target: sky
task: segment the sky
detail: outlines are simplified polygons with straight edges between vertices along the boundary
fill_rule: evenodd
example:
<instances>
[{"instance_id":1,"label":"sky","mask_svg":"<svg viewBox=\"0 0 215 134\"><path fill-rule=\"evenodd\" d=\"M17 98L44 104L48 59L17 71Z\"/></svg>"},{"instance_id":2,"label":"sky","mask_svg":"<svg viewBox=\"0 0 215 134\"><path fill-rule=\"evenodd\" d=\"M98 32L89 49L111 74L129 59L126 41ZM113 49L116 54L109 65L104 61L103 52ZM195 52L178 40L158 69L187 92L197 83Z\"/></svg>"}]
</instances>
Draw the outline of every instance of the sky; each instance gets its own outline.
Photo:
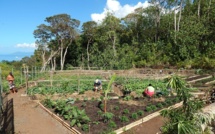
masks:
<instances>
[{"instance_id":1,"label":"sky","mask_svg":"<svg viewBox=\"0 0 215 134\"><path fill-rule=\"evenodd\" d=\"M64 13L69 15L73 18L79 20L83 24L84 22L91 21L101 22L104 17L106 12L109 11L113 11L116 17L121 18L132 12L139 7L148 7L148 2L144 0L0 0L0 61L3 57L4 59L3 55L13 54L18 52L23 54L28 53L32 53L36 49L35 44L36 39L34 37L33 33L37 28L40 24L44 24L46 17L54 16L55 15Z\"/></svg>"}]
</instances>

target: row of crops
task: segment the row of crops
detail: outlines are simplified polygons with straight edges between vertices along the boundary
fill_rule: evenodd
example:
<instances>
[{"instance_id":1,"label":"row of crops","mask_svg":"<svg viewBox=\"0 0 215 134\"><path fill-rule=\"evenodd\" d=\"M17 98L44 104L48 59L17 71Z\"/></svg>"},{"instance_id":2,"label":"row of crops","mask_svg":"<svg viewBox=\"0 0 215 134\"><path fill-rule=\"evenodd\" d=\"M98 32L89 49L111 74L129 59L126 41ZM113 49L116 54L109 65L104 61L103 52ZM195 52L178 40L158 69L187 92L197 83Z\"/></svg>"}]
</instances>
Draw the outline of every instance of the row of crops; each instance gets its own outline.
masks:
<instances>
[{"instance_id":1,"label":"row of crops","mask_svg":"<svg viewBox=\"0 0 215 134\"><path fill-rule=\"evenodd\" d=\"M32 95L35 94L44 94L42 95L49 94L56 94L54 93L61 94L70 94L76 92L80 94L84 93L84 92L89 90L93 90L93 86L94 82L96 79L100 79L102 81L102 85L104 90L107 89L107 86L110 80L106 77L99 75L90 76L82 75L73 75L65 74L64 76L60 75L56 75L45 77L41 80L37 82L37 86L32 87L28 89L28 94ZM163 80L158 80L152 79L154 80L149 79L131 78L117 76L115 81L114 83L118 85L122 85L124 91L125 90L134 91L138 93L142 93L145 88L151 83L155 88L156 90L163 91L167 91L166 84Z\"/></svg>"}]
</instances>

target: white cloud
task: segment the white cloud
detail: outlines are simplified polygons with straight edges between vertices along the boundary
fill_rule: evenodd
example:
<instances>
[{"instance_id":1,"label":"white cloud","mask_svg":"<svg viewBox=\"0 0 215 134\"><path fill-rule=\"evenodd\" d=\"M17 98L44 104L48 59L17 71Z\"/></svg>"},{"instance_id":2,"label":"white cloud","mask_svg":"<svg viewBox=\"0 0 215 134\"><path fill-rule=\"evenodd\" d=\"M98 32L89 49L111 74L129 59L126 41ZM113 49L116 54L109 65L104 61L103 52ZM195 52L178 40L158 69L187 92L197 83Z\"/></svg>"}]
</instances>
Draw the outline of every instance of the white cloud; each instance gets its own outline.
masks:
<instances>
[{"instance_id":1,"label":"white cloud","mask_svg":"<svg viewBox=\"0 0 215 134\"><path fill-rule=\"evenodd\" d=\"M29 43L24 43L22 44L16 44L16 47L21 48L36 48L36 44L35 43L27 44Z\"/></svg>"},{"instance_id":2,"label":"white cloud","mask_svg":"<svg viewBox=\"0 0 215 134\"><path fill-rule=\"evenodd\" d=\"M101 13L95 13L91 14L91 17L93 21L100 22L104 19L107 12L112 12L115 16L115 17L119 18L123 18L124 17L130 13L131 13L137 8L141 7L145 8L149 6L149 5L148 1L143 2L145 3L139 2L135 5L131 5L125 4L127 5L121 5L119 1L117 0L107 0L106 5L106 7L105 7L103 12Z\"/></svg>"}]
</instances>

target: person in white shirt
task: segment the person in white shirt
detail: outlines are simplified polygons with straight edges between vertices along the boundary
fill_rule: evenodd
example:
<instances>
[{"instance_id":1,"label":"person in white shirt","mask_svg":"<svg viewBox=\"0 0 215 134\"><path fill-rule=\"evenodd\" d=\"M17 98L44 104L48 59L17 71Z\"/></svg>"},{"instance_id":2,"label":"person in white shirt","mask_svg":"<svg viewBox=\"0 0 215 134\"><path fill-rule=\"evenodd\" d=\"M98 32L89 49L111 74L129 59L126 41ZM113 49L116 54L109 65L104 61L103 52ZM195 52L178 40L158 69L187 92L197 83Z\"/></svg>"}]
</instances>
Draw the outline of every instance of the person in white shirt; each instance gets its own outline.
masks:
<instances>
[{"instance_id":1,"label":"person in white shirt","mask_svg":"<svg viewBox=\"0 0 215 134\"><path fill-rule=\"evenodd\" d=\"M96 79L94 83L94 89L97 93L98 90L102 90L102 84L101 80L97 79Z\"/></svg>"}]
</instances>

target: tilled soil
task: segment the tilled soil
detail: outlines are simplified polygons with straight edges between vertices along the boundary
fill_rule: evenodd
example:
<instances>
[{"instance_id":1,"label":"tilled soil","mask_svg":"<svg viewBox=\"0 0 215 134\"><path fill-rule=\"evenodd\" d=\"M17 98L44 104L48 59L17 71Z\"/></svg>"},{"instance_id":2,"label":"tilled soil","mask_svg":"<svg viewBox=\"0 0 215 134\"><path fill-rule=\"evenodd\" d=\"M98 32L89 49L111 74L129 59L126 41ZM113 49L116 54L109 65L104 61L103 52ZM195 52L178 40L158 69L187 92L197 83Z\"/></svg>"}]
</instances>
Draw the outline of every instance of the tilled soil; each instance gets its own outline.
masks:
<instances>
[{"instance_id":1,"label":"tilled soil","mask_svg":"<svg viewBox=\"0 0 215 134\"><path fill-rule=\"evenodd\" d=\"M103 109L104 110L101 106L101 104L105 104L103 102L96 100L78 100L73 104L72 105L77 107L82 110L84 109L87 115L91 120L89 124L88 123L89 129L88 131L82 131L82 129L75 126L76 129L83 134L96 134L107 133L111 131L113 131L131 123L140 119L156 111L161 109L162 108L153 111L147 112L146 110L146 106L149 105L157 105L159 101L161 102L165 100L162 98L156 98L153 100L148 101L150 100L143 98L141 98L137 100L127 101L123 101L120 99L116 99L108 100L107 103L107 112L111 113L115 116L110 120L113 121L116 125L117 126L110 125L110 121L105 122L101 114L100 116L99 111L102 115L104 113ZM142 111L144 115L138 115L138 117L136 118L132 117L132 114L139 112L137 111ZM129 120L123 122L123 121L119 119L123 116L125 117ZM156 126L155 130L153 125L151 125L151 130L155 131L159 131ZM54 112L54 109L49 109L53 112ZM67 121L65 121L69 124L71 123ZM124 112L127 111L127 113Z\"/></svg>"}]
</instances>

